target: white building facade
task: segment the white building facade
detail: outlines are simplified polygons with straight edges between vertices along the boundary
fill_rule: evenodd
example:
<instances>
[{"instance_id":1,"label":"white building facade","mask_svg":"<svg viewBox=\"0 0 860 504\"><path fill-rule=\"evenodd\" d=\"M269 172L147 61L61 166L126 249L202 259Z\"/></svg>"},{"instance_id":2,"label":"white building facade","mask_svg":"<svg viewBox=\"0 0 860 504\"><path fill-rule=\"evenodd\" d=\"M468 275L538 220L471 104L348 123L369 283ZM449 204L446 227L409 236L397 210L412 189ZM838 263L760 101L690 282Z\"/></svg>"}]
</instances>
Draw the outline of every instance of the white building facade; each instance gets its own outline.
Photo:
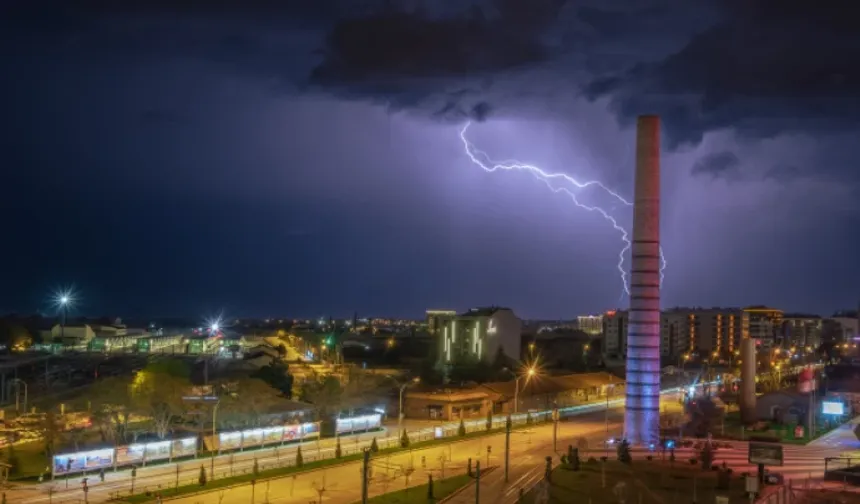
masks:
<instances>
[{"instance_id":1,"label":"white building facade","mask_svg":"<svg viewBox=\"0 0 860 504\"><path fill-rule=\"evenodd\" d=\"M514 360L520 360L522 321L508 308L489 307L491 308L476 308L445 321L438 333L440 348L439 356L443 364L449 364L463 358L472 358L488 362L492 362L500 351L508 358Z\"/></svg>"}]
</instances>

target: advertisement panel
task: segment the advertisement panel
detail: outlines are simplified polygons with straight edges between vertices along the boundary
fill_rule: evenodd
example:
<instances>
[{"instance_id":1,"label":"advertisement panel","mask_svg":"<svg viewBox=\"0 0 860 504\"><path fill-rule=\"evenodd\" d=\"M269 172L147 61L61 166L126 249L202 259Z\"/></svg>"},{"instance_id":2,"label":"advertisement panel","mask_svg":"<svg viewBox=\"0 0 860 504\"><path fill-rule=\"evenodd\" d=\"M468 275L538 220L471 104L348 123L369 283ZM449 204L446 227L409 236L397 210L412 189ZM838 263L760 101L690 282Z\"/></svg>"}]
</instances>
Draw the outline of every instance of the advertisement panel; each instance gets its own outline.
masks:
<instances>
[{"instance_id":1,"label":"advertisement panel","mask_svg":"<svg viewBox=\"0 0 860 504\"><path fill-rule=\"evenodd\" d=\"M57 455L53 457L53 474L57 475L88 471L112 467L114 460L114 448L105 448L96 450Z\"/></svg>"},{"instance_id":2,"label":"advertisement panel","mask_svg":"<svg viewBox=\"0 0 860 504\"><path fill-rule=\"evenodd\" d=\"M841 416L845 414L845 408L844 403L840 402L832 401L822 401L822 413L826 415L832 415Z\"/></svg>"},{"instance_id":3,"label":"advertisement panel","mask_svg":"<svg viewBox=\"0 0 860 504\"><path fill-rule=\"evenodd\" d=\"M748 451L748 460L750 464L760 464L772 466L783 466L783 448L781 444L754 442L750 441Z\"/></svg>"},{"instance_id":4,"label":"advertisement panel","mask_svg":"<svg viewBox=\"0 0 860 504\"><path fill-rule=\"evenodd\" d=\"M183 439L158 441L147 443L138 443L118 448L116 451L117 465L143 464L148 461L152 461L192 456L196 454L197 446L197 439L194 437L182 438Z\"/></svg>"},{"instance_id":5,"label":"advertisement panel","mask_svg":"<svg viewBox=\"0 0 860 504\"><path fill-rule=\"evenodd\" d=\"M368 431L381 428L381 414L372 414L355 417L343 418L338 418L336 421L336 433L339 435L348 433Z\"/></svg>"},{"instance_id":6,"label":"advertisement panel","mask_svg":"<svg viewBox=\"0 0 860 504\"><path fill-rule=\"evenodd\" d=\"M309 423L302 424L259 428L237 431L219 433L219 450L230 450L242 448L319 438L320 434L320 428L319 423Z\"/></svg>"}]
</instances>

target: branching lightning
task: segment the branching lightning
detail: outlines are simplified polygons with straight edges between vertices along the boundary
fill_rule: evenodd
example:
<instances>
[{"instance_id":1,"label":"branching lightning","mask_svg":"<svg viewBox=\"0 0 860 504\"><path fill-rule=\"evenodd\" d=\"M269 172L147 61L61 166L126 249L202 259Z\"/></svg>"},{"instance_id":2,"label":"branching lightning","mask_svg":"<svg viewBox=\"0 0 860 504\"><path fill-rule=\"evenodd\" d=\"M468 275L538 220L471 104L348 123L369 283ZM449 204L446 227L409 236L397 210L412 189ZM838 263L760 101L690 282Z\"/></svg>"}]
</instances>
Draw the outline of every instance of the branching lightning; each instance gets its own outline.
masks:
<instances>
[{"instance_id":1,"label":"branching lightning","mask_svg":"<svg viewBox=\"0 0 860 504\"><path fill-rule=\"evenodd\" d=\"M619 253L617 267L620 273L624 292L629 295L628 275L624 267L624 257L632 246L630 234L608 211L601 207L589 205L580 202L575 193L570 188L562 186L555 187L552 183L556 179L576 190L592 187L598 188L625 206L632 206L632 202L627 200L598 181L593 180L581 182L564 173L550 173L537 166L513 160L509 160L498 162L493 160L483 151L476 148L466 137L466 132L472 123L467 123L460 131L460 137L466 153L472 162L487 172L493 172L501 170L512 171L524 171L528 172L547 185L550 190L555 193L563 193L569 196L575 205L590 212L595 212L602 216L614 229L620 233L624 245ZM663 279L666 262L661 246L660 252L661 256L661 284Z\"/></svg>"}]
</instances>

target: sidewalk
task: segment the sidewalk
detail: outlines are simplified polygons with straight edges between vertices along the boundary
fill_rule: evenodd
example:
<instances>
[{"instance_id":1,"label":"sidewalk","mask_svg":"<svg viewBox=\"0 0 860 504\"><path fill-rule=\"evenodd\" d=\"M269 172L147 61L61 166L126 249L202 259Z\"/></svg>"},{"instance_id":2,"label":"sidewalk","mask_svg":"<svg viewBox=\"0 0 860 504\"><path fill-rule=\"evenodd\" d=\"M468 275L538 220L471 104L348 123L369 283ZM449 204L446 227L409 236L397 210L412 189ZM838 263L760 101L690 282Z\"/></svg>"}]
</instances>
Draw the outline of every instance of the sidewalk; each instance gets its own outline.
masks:
<instances>
[{"instance_id":1,"label":"sidewalk","mask_svg":"<svg viewBox=\"0 0 860 504\"><path fill-rule=\"evenodd\" d=\"M810 442L807 446L832 448L836 448L847 451L854 450L860 450L860 442L854 432L860 422L860 415L828 433Z\"/></svg>"}]
</instances>

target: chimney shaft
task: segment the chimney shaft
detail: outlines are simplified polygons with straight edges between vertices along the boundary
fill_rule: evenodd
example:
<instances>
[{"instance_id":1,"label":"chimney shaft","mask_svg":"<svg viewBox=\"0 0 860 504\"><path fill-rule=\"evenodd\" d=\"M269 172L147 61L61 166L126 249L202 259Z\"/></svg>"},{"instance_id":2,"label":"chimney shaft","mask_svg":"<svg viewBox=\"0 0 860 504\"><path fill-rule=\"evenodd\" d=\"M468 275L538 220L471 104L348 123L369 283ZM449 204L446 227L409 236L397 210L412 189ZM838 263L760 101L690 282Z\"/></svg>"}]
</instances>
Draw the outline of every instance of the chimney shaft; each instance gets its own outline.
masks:
<instances>
[{"instance_id":1,"label":"chimney shaft","mask_svg":"<svg viewBox=\"0 0 860 504\"><path fill-rule=\"evenodd\" d=\"M661 330L660 300L661 266L660 235L660 121L658 116L640 116L637 122L635 188L634 193L634 212L631 254L630 299L627 346L626 375L625 436L631 444L646 445L659 443L660 356Z\"/></svg>"}]
</instances>

